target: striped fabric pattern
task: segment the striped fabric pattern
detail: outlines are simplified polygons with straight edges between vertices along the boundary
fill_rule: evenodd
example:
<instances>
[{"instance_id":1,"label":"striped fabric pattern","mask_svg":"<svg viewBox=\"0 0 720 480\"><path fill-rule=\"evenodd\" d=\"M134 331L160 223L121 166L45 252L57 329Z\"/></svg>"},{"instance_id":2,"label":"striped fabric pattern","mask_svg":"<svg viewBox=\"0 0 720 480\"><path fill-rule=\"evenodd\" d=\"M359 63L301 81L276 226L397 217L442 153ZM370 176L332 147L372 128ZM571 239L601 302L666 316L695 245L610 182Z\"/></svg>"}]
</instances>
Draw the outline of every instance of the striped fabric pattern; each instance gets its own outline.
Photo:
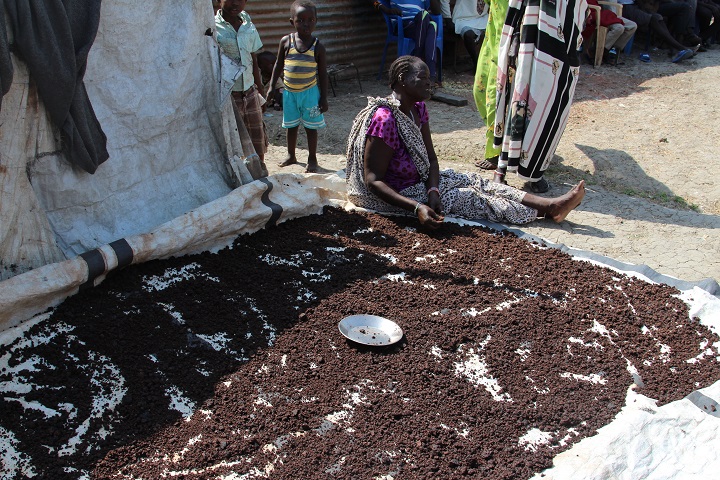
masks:
<instances>
[{"instance_id":1,"label":"striped fabric pattern","mask_svg":"<svg viewBox=\"0 0 720 480\"><path fill-rule=\"evenodd\" d=\"M582 39L580 34L584 24L587 7L587 0L510 0L499 48L497 75L497 92L494 146L503 148L498 162L501 167L506 166L509 172L516 171L520 178L532 181L539 179L548 167L568 121L569 114L579 76L579 57L577 51Z\"/></svg>"},{"instance_id":2,"label":"striped fabric pattern","mask_svg":"<svg viewBox=\"0 0 720 480\"><path fill-rule=\"evenodd\" d=\"M317 43L317 37L313 42L312 46L304 52L297 51L295 39L295 34L290 34L290 46L284 62L284 85L287 90L293 92L299 92L307 90L317 84L317 63L315 59L315 47Z\"/></svg>"}]
</instances>

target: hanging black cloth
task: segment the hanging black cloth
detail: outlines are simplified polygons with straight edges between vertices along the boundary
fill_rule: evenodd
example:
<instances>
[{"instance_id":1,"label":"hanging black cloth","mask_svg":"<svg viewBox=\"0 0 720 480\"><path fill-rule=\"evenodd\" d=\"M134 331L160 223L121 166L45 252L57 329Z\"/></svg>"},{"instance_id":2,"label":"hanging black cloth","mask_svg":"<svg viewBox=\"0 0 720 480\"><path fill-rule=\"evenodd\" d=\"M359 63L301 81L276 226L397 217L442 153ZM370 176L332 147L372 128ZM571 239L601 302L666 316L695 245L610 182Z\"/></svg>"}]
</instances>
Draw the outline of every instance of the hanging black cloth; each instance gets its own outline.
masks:
<instances>
[{"instance_id":1,"label":"hanging black cloth","mask_svg":"<svg viewBox=\"0 0 720 480\"><path fill-rule=\"evenodd\" d=\"M63 152L70 163L90 173L94 173L99 165L110 157L106 148L107 139L95 115L83 82L89 52L97 32L100 16L100 0L3 0L14 35L14 52L26 63L31 76L37 86L38 92L52 120L60 129Z\"/></svg>"},{"instance_id":2,"label":"hanging black cloth","mask_svg":"<svg viewBox=\"0 0 720 480\"><path fill-rule=\"evenodd\" d=\"M5 19L4 8L0 7L0 109L2 104L2 97L9 91L12 81L13 69L5 23Z\"/></svg>"}]
</instances>

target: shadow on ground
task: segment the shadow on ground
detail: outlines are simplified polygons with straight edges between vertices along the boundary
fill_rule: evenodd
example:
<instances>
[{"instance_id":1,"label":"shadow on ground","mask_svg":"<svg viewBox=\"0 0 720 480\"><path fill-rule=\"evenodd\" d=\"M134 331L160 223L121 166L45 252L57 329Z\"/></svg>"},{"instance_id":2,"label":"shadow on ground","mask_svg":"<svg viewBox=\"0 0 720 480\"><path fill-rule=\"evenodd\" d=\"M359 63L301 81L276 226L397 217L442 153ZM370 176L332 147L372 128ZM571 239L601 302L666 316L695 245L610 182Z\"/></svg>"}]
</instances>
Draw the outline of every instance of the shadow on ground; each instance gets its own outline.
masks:
<instances>
[{"instance_id":1,"label":"shadow on ground","mask_svg":"<svg viewBox=\"0 0 720 480\"><path fill-rule=\"evenodd\" d=\"M684 200L663 183L647 175L642 167L627 153L614 149L600 150L590 146L575 144L592 162L594 167L594 173L563 164L564 158L556 155L548 172L552 183L571 185L583 178L586 182L589 196L615 194L646 201L667 210L667 214L661 216L649 214L650 210L643 208L626 208L608 211L606 202L596 202L584 201L579 210L613 215L625 220L635 220L689 227L712 228L720 228L720 217L694 211ZM613 236L607 232L598 235L601 231L592 227L578 226L572 230L577 234L587 230L587 234L604 237ZM548 195L558 195L558 191L554 189Z\"/></svg>"}]
</instances>

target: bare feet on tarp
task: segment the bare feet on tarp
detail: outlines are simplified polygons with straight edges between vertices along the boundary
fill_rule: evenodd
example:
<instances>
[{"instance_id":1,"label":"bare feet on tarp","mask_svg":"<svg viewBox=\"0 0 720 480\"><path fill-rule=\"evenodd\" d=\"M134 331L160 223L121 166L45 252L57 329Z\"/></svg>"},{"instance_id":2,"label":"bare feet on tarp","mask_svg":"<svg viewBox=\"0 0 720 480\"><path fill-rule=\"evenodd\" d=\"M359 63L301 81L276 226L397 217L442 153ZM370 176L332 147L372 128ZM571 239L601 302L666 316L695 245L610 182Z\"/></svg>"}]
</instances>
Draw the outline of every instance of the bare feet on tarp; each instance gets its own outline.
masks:
<instances>
[{"instance_id":1,"label":"bare feet on tarp","mask_svg":"<svg viewBox=\"0 0 720 480\"><path fill-rule=\"evenodd\" d=\"M293 165L298 163L296 157L294 156L287 156L283 161L278 163L278 166L283 167Z\"/></svg>"},{"instance_id":2,"label":"bare feet on tarp","mask_svg":"<svg viewBox=\"0 0 720 480\"><path fill-rule=\"evenodd\" d=\"M546 218L550 218L554 221L559 223L565 219L570 212L580 205L585 195L585 181L581 180L578 184L573 187L569 192L555 199L545 215Z\"/></svg>"},{"instance_id":3,"label":"bare feet on tarp","mask_svg":"<svg viewBox=\"0 0 720 480\"><path fill-rule=\"evenodd\" d=\"M316 173L318 170L318 162L316 158L313 158L309 157L305 171L305 173Z\"/></svg>"}]
</instances>

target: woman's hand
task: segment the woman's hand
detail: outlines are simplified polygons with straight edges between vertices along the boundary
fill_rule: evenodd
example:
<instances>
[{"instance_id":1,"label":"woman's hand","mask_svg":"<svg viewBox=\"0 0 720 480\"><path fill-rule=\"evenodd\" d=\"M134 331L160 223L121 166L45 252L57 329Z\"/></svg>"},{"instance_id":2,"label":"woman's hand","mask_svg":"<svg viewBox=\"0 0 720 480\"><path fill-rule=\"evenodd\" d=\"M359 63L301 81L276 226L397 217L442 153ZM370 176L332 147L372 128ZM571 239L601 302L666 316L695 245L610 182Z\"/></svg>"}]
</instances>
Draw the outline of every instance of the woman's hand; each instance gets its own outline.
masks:
<instances>
[{"instance_id":1,"label":"woman's hand","mask_svg":"<svg viewBox=\"0 0 720 480\"><path fill-rule=\"evenodd\" d=\"M440 215L443 215L443 207L441 199L438 193L434 191L428 193L429 202L428 203L429 207L435 212Z\"/></svg>"},{"instance_id":2,"label":"woman's hand","mask_svg":"<svg viewBox=\"0 0 720 480\"><path fill-rule=\"evenodd\" d=\"M433 209L429 205L420 204L417 210L418 219L421 225L426 226L432 229L436 229L440 227L444 221L444 217L440 215Z\"/></svg>"}]
</instances>

